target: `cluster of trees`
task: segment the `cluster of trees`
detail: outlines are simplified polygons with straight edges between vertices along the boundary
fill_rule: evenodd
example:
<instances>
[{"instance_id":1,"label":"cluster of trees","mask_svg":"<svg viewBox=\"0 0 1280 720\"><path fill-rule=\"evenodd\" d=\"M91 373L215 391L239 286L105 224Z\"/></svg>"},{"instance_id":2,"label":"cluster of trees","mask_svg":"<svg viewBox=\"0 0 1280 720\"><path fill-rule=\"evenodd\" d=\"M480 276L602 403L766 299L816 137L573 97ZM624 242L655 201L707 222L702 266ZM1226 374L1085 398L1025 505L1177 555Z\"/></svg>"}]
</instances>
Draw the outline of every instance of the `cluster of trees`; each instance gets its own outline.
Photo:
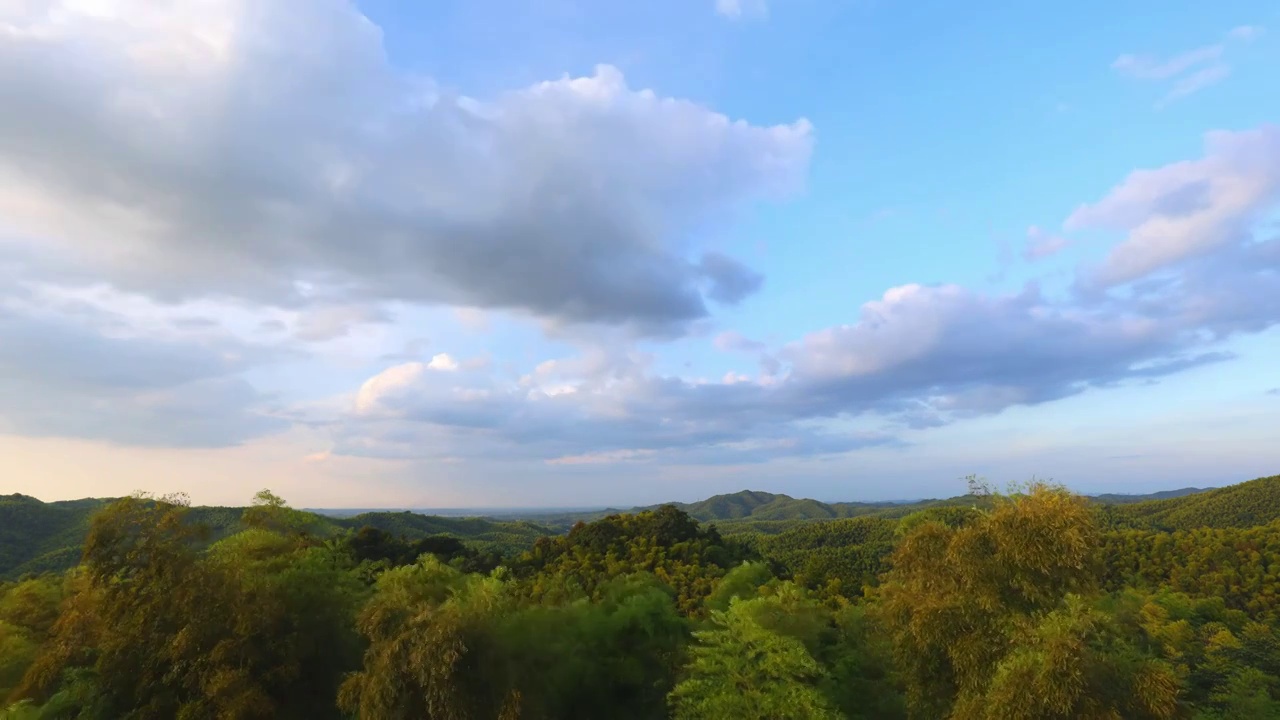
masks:
<instances>
[{"instance_id":1,"label":"cluster of trees","mask_svg":"<svg viewBox=\"0 0 1280 720\"><path fill-rule=\"evenodd\" d=\"M870 515L794 526L779 533L725 535L672 506L600 518L511 554L438 533L414 538L374 525L341 531L263 491L230 532L215 537L183 497L133 497L113 502L93 516L79 566L0 585L0 719L228 718L495 719L653 718L710 719L905 718L974 720L1104 718L1225 720L1280 718L1280 630L1274 610L1277 526L1164 531L1114 528L1092 503L1055 486L1034 484L960 506L935 506L896 519Z\"/></svg>"}]
</instances>

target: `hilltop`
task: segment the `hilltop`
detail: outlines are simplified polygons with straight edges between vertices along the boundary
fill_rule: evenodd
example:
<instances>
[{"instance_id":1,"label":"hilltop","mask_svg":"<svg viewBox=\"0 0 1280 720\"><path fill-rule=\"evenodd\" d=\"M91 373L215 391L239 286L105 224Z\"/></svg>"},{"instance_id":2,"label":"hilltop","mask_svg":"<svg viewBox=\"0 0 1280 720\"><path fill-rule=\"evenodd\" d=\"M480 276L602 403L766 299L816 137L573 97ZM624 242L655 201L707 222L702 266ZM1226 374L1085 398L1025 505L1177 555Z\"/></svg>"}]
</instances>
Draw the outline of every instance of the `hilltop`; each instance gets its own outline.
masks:
<instances>
[{"instance_id":1,"label":"hilltop","mask_svg":"<svg viewBox=\"0 0 1280 720\"><path fill-rule=\"evenodd\" d=\"M1169 531L1186 530L1202 527L1227 528L1244 528L1267 524L1280 518L1280 476L1271 476L1201 492L1163 499L1155 499L1110 506L1104 515L1118 526Z\"/></svg>"},{"instance_id":2,"label":"hilltop","mask_svg":"<svg viewBox=\"0 0 1280 720\"><path fill-rule=\"evenodd\" d=\"M613 514L642 512L670 504L702 522L713 522L729 532L748 530L770 532L794 522L830 520L872 516L888 519L897 519L923 509L941 506L972 505L977 499L970 495L909 501L847 502L828 502L757 490L743 490L737 492L717 495L695 502L675 502L627 508L611 508L588 511L551 512L543 510L505 512L501 517L487 516L493 519L522 519L565 531L577 522L590 522ZM1208 491L1200 488L1183 488L1146 494L1104 494L1090 497L1097 503L1110 505L1135 504L1183 497Z\"/></svg>"},{"instance_id":3,"label":"hilltop","mask_svg":"<svg viewBox=\"0 0 1280 720\"><path fill-rule=\"evenodd\" d=\"M1141 495L1104 494L1092 498L1106 527L1169 531L1199 527L1242 528L1265 524L1280 518L1280 475L1215 489L1186 488ZM539 537L562 534L576 523L594 521L611 515L640 512L661 507L657 505L623 510L611 509L588 512L509 514L500 518L429 515L411 511L369 511L351 515L310 512L316 533L329 536L368 526L412 540L441 535L457 538L478 550L511 553L530 548ZM981 500L971 495L908 502L826 502L755 490L746 490L688 503L669 503L702 523L713 523L725 534L757 533L769 537L809 524L857 519L893 521L930 508L969 507ZM91 515L111 501L111 497L45 502L23 494L0 496L0 580L35 572L64 570L77 564ZM213 540L239 531L242 507L193 507L192 519L210 527Z\"/></svg>"},{"instance_id":4,"label":"hilltop","mask_svg":"<svg viewBox=\"0 0 1280 720\"><path fill-rule=\"evenodd\" d=\"M100 498L46 502L24 494L0 496L0 580L15 578L27 573L64 570L77 565L92 515L115 498ZM328 536L368 526L413 540L440 535L448 535L462 540L479 550L509 553L531 546L536 539L554 533L552 529L525 520L499 521L483 518L462 518L431 516L405 512L367 512L347 517L334 517L311 513L313 533ZM192 507L191 520L209 527L212 541L241 531L242 507Z\"/></svg>"}]
</instances>

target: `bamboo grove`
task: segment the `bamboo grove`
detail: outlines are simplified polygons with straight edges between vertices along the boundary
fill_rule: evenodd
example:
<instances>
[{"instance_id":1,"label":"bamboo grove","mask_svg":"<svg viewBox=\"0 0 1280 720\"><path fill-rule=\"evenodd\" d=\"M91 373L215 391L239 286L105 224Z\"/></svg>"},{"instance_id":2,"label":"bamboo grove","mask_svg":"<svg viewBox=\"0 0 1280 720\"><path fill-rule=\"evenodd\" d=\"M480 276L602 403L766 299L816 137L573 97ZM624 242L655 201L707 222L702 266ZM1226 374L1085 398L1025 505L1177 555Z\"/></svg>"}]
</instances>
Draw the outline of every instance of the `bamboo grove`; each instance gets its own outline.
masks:
<instances>
[{"instance_id":1,"label":"bamboo grove","mask_svg":"<svg viewBox=\"0 0 1280 720\"><path fill-rule=\"evenodd\" d=\"M675 506L602 517L506 552L444 533L415 537L370 526L340 529L263 491L226 532L214 533L183 497L131 497L105 504L93 514L78 565L63 572L29 573L0 587L0 719L309 719L419 720L912 718L928 720L1141 719L1280 719L1280 478L1265 478L1200 496L1127 505L1098 503L1037 481L998 494L978 484L961 502L835 520L722 524L700 522Z\"/></svg>"}]
</instances>

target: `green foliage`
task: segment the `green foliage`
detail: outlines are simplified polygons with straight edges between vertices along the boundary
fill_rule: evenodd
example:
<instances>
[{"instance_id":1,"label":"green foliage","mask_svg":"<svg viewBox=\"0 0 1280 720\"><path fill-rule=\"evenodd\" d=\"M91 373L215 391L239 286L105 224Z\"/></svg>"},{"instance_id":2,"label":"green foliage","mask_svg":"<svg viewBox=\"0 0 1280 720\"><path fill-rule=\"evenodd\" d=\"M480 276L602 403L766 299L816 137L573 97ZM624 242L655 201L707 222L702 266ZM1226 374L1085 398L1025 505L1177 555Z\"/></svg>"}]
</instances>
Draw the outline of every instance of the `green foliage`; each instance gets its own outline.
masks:
<instances>
[{"instance_id":1,"label":"green foliage","mask_svg":"<svg viewBox=\"0 0 1280 720\"><path fill-rule=\"evenodd\" d=\"M1269 524L1280 519L1280 476L1271 476L1212 490L1161 500L1106 506L1101 509L1104 524L1109 527L1170 531L1206 528L1246 528Z\"/></svg>"},{"instance_id":2,"label":"green foliage","mask_svg":"<svg viewBox=\"0 0 1280 720\"><path fill-rule=\"evenodd\" d=\"M0 701L9 696L18 685L27 670L35 660L42 646L50 641L52 629L57 620L64 592L64 581L57 576L48 575L20 582L0 586Z\"/></svg>"},{"instance_id":3,"label":"green foliage","mask_svg":"<svg viewBox=\"0 0 1280 720\"><path fill-rule=\"evenodd\" d=\"M60 571L72 567L78 562L84 537L88 530L88 520L91 514L110 501L96 500L44 503L34 498L21 495L0 496L0 579L16 579L27 573L37 573L50 570Z\"/></svg>"},{"instance_id":4,"label":"green foliage","mask_svg":"<svg viewBox=\"0 0 1280 720\"><path fill-rule=\"evenodd\" d=\"M1135 654L1112 625L1083 598L1097 591L1099 535L1086 501L1055 487L1036 483L1019 496L997 499L994 509L958 528L935 521L922 523L909 533L892 555L892 567L878 593L880 615L893 640L898 667L903 671L913 716L965 718L1173 718L1178 687L1170 669Z\"/></svg>"},{"instance_id":5,"label":"green foliage","mask_svg":"<svg viewBox=\"0 0 1280 720\"><path fill-rule=\"evenodd\" d=\"M74 705L113 717L158 717L321 718L336 715L331 696L341 675L353 667L359 652L352 621L360 596L360 584L330 549L310 543L284 525L247 530L214 544L206 554L199 551L208 531L190 522L184 498L133 497L115 502L95 517L85 546L83 570L51 631L52 639L26 672L16 696L58 706ZM282 517L289 516L282 504L276 507Z\"/></svg>"},{"instance_id":6,"label":"green foliage","mask_svg":"<svg viewBox=\"0 0 1280 720\"><path fill-rule=\"evenodd\" d=\"M0 583L0 702L2 719L404 718L451 719L840 718L990 720L1093 718L1280 719L1280 530L1274 478L1151 502L1128 497L1083 498L1035 481L1002 495L972 477L969 495L910 504L821 503L756 492L592 517L555 536L535 523L383 512L336 519L294 509L266 490L247 508L190 508L181 496L46 504L20 495L0 498L0 560L11 581ZM16 576L41 566L66 572Z\"/></svg>"},{"instance_id":7,"label":"green foliage","mask_svg":"<svg viewBox=\"0 0 1280 720\"><path fill-rule=\"evenodd\" d=\"M861 596L864 586L875 585L877 577L884 568L883 561L894 547L896 522L876 517L861 517L823 523L805 524L774 536L761 538L757 545L759 553L778 566L782 573L808 588L822 591L830 596L856 597Z\"/></svg>"},{"instance_id":8,"label":"green foliage","mask_svg":"<svg viewBox=\"0 0 1280 720\"><path fill-rule=\"evenodd\" d=\"M566 536L540 539L529 552L522 555L516 564L517 573L527 581L526 587L531 597L550 600L564 599L566 593L579 592L596 598L600 586L611 579L639 572L651 573L676 591L678 607L685 613L697 613L721 576L741 559L733 547L726 545L715 528L701 529L695 520L669 504L656 510L629 515L614 515L589 523L579 523Z\"/></svg>"},{"instance_id":9,"label":"green foliage","mask_svg":"<svg viewBox=\"0 0 1280 720\"><path fill-rule=\"evenodd\" d=\"M1199 597L1219 597L1229 607L1247 612L1252 617L1271 620L1280 616L1280 520L1266 525L1247 528L1199 528L1171 532L1124 530L1107 533L1104 542L1104 556L1106 560L1105 586L1112 590L1134 587L1150 589L1166 588Z\"/></svg>"},{"instance_id":10,"label":"green foliage","mask_svg":"<svg viewBox=\"0 0 1280 720\"><path fill-rule=\"evenodd\" d=\"M753 600L734 600L728 611L713 611L711 628L693 633L697 641L683 679L671 692L674 718L694 720L833 720L840 717L818 688L818 683L825 678L825 673L800 640L768 629L760 621L774 614L767 598Z\"/></svg>"},{"instance_id":11,"label":"green foliage","mask_svg":"<svg viewBox=\"0 0 1280 720\"><path fill-rule=\"evenodd\" d=\"M445 535L464 541L473 551L478 564L496 564L494 558L503 554L514 554L530 548L537 539L548 534L547 528L527 522L500 522L479 518L450 518L427 516L409 512L377 512L342 518L330 517L289 508L268 491L261 491L249 508L189 507L185 516L188 522L205 528L204 543L213 542L254 526L270 525L270 529L322 538L333 538L363 527L371 527L410 541ZM93 515L114 501L94 499L47 503L22 495L0 496L0 580L17 580L26 575L69 570L79 564Z\"/></svg>"}]
</instances>

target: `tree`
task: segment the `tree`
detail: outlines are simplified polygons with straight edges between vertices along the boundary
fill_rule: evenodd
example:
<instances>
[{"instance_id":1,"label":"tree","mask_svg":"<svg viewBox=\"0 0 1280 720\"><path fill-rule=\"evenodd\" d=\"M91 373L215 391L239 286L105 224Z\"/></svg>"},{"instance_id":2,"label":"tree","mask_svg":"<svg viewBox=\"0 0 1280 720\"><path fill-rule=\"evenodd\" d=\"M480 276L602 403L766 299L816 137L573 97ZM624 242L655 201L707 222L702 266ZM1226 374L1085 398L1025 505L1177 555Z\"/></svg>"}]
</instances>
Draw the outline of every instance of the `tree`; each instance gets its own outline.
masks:
<instances>
[{"instance_id":1,"label":"tree","mask_svg":"<svg viewBox=\"0 0 1280 720\"><path fill-rule=\"evenodd\" d=\"M683 680L671 691L670 700L675 718L693 720L816 720L840 717L817 687L825 674L801 641L769 630L758 621L757 613L768 614L769 599L733 600L728 611L712 612L712 628L693 633L697 641Z\"/></svg>"},{"instance_id":2,"label":"tree","mask_svg":"<svg viewBox=\"0 0 1280 720\"><path fill-rule=\"evenodd\" d=\"M339 705L345 711L370 720L461 720L518 717L520 697L497 650L498 619L511 608L511 597L498 578L463 574L427 554L415 564L389 570L378 577L374 595L358 617L358 629L368 640L363 669L348 676L339 691Z\"/></svg>"},{"instance_id":3,"label":"tree","mask_svg":"<svg viewBox=\"0 0 1280 720\"><path fill-rule=\"evenodd\" d=\"M877 593L877 612L892 637L897 664L903 672L910 711L914 717L994 718L1051 718L1090 717L1167 718L1176 711L1177 682L1168 666L1139 655L1084 599L1097 596L1099 535L1086 500L1057 487L1035 482L1013 497L991 496L993 508L957 527L929 520L908 533L891 558L892 567Z\"/></svg>"},{"instance_id":4,"label":"tree","mask_svg":"<svg viewBox=\"0 0 1280 720\"><path fill-rule=\"evenodd\" d=\"M140 496L117 501L95 517L85 546L83 570L52 631L54 638L25 674L17 695L54 707L118 718L323 718L337 715L333 700L340 676L356 666L358 652L352 624L361 586L337 553L308 541L288 523L255 522L252 528L201 551L208 532L189 520L185 498ZM282 501L271 501L258 519L289 518L292 512Z\"/></svg>"}]
</instances>

